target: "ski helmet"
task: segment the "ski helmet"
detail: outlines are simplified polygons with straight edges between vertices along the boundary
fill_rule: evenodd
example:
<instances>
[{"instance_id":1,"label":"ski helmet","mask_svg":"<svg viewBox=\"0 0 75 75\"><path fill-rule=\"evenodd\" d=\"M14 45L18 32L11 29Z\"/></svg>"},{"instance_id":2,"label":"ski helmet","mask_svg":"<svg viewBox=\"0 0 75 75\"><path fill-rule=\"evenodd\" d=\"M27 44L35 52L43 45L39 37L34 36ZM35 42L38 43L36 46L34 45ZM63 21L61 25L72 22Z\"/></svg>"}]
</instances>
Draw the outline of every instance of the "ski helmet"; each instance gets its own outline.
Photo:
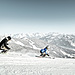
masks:
<instances>
[{"instance_id":1,"label":"ski helmet","mask_svg":"<svg viewBox=\"0 0 75 75\"><path fill-rule=\"evenodd\" d=\"M9 39L7 40L11 40L11 37L10 36L6 37Z\"/></svg>"}]
</instances>

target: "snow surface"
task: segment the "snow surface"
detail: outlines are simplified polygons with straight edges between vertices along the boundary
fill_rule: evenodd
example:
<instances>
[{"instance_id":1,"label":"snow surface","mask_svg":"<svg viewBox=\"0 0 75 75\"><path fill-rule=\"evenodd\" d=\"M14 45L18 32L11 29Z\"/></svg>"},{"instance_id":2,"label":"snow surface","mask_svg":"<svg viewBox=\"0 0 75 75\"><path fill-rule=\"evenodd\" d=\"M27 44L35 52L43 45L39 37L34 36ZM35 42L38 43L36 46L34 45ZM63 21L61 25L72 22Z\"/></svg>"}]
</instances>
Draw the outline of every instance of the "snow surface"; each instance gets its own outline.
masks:
<instances>
[{"instance_id":1,"label":"snow surface","mask_svg":"<svg viewBox=\"0 0 75 75\"><path fill-rule=\"evenodd\" d=\"M35 57L36 53L35 55L34 53L34 57L32 53L28 54L30 53L26 54L11 52L9 52L5 54L0 54L0 75L75 75L75 59L57 58L53 59L47 58L41 58Z\"/></svg>"},{"instance_id":2,"label":"snow surface","mask_svg":"<svg viewBox=\"0 0 75 75\"><path fill-rule=\"evenodd\" d=\"M11 49L10 51L4 54L0 54L0 75L75 75L75 58L74 60L75 56L75 35L67 35L55 33L42 34L36 33L34 34L18 34L12 35L12 40L8 43L10 43L9 46ZM55 59L46 58L42 58L34 57L40 55L40 51L39 50L45 47L48 43L50 47L48 50L49 50L49 54L51 57L55 57ZM4 37L0 36L0 40L2 40L2 38Z\"/></svg>"},{"instance_id":3,"label":"snow surface","mask_svg":"<svg viewBox=\"0 0 75 75\"><path fill-rule=\"evenodd\" d=\"M15 41L13 38L14 43L18 44L22 46L26 46L21 42L19 41Z\"/></svg>"},{"instance_id":4,"label":"snow surface","mask_svg":"<svg viewBox=\"0 0 75 75\"><path fill-rule=\"evenodd\" d=\"M33 41L29 40L30 45L34 48L32 49L36 49L40 50L40 48L38 48L35 46Z\"/></svg>"},{"instance_id":5,"label":"snow surface","mask_svg":"<svg viewBox=\"0 0 75 75\"><path fill-rule=\"evenodd\" d=\"M11 35L12 37L12 41L11 39L9 46L10 44L9 48L10 46L12 52L13 51L18 52L16 51L24 53L29 52L39 53L40 49L44 48L45 47L47 46L45 45L49 45L50 48L48 48L49 52L49 55L56 57L69 58L74 57L75 59L74 55L75 57L75 35L67 35L55 33L41 34L39 33L27 34L21 33L23 34L15 34ZM0 39L2 38L1 36Z\"/></svg>"}]
</instances>

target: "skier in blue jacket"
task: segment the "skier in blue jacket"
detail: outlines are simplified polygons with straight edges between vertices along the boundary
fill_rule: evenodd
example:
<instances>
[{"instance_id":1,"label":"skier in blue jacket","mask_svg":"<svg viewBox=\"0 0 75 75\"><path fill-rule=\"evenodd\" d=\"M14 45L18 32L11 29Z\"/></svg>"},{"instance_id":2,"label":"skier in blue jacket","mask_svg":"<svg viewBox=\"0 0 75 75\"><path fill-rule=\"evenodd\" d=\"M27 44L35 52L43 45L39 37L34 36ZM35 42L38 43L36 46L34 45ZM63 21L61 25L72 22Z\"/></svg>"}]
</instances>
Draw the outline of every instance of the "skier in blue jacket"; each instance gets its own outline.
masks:
<instances>
[{"instance_id":1,"label":"skier in blue jacket","mask_svg":"<svg viewBox=\"0 0 75 75\"><path fill-rule=\"evenodd\" d=\"M48 56L50 55L46 52L48 48L48 46L44 47L46 48L40 50L41 55L39 56L45 57L47 55Z\"/></svg>"}]
</instances>

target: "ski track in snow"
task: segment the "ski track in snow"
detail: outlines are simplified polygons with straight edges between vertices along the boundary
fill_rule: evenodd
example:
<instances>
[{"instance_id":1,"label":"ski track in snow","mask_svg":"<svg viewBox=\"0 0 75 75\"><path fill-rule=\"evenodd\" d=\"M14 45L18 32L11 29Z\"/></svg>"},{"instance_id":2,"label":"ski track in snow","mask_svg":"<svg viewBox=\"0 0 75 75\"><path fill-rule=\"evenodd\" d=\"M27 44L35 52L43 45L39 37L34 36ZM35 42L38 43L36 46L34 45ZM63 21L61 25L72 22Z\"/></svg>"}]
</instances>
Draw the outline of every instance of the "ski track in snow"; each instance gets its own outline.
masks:
<instances>
[{"instance_id":1,"label":"ski track in snow","mask_svg":"<svg viewBox=\"0 0 75 75\"><path fill-rule=\"evenodd\" d=\"M28 55L30 54L26 54L11 52L9 52L5 54L0 54L0 75L75 75L75 59L59 58L52 59L48 58L39 58L31 56ZM30 55L32 55L31 53Z\"/></svg>"},{"instance_id":2,"label":"ski track in snow","mask_svg":"<svg viewBox=\"0 0 75 75\"><path fill-rule=\"evenodd\" d=\"M24 46L25 46L22 42L18 41L16 41L13 39L14 42L19 45Z\"/></svg>"},{"instance_id":3,"label":"ski track in snow","mask_svg":"<svg viewBox=\"0 0 75 75\"><path fill-rule=\"evenodd\" d=\"M30 45L34 48L32 49L36 49L40 50L40 48L38 48L35 46L33 41L29 40Z\"/></svg>"},{"instance_id":4,"label":"ski track in snow","mask_svg":"<svg viewBox=\"0 0 75 75\"><path fill-rule=\"evenodd\" d=\"M16 41L16 44L18 44L22 46L26 46L24 44L19 41Z\"/></svg>"},{"instance_id":5,"label":"ski track in snow","mask_svg":"<svg viewBox=\"0 0 75 75\"><path fill-rule=\"evenodd\" d=\"M70 57L74 57L69 54L61 50L61 52L65 55L69 56Z\"/></svg>"}]
</instances>

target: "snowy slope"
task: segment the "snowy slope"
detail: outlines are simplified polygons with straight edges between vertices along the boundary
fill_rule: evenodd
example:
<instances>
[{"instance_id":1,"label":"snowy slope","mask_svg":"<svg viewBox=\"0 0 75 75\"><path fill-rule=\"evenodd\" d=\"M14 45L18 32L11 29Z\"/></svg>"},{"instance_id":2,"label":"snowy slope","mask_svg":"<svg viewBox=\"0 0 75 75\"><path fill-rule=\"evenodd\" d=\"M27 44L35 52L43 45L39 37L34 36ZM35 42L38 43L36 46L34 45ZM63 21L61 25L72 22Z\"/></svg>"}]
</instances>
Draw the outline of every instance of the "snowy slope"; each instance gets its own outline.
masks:
<instances>
[{"instance_id":1,"label":"snowy slope","mask_svg":"<svg viewBox=\"0 0 75 75\"><path fill-rule=\"evenodd\" d=\"M13 35L12 34L12 39L9 43L9 47L12 49L5 54L0 54L0 75L75 75L75 59L73 58L72 60L72 56L73 57L75 57L75 36L73 35L66 35L64 36L63 34L53 33L49 33L47 34L46 34L42 36L40 36L41 34L39 36L39 37L35 35L34 36L34 37L28 34L28 35L23 34L23 37L21 34ZM45 58L38 58L34 56L39 55L40 55L40 49L44 48L47 45L49 45L49 54L51 57L55 57L55 59ZM0 40L2 40L4 36L0 36ZM71 59L69 59L70 57ZM21 36L18 36L19 35Z\"/></svg>"},{"instance_id":2,"label":"snowy slope","mask_svg":"<svg viewBox=\"0 0 75 75\"><path fill-rule=\"evenodd\" d=\"M66 58L74 57L75 55L75 35L62 34L54 33L41 34L41 33L26 34L22 33L23 34L17 34L11 35L12 37L11 43L10 41L9 44L10 42L11 52L15 51L16 52L26 53L25 54L29 52L32 53L36 53L40 55L40 49L44 48L46 45L49 45L49 50L48 48L49 52L48 50L50 56L55 57L65 58L68 57Z\"/></svg>"},{"instance_id":3,"label":"snowy slope","mask_svg":"<svg viewBox=\"0 0 75 75\"><path fill-rule=\"evenodd\" d=\"M57 59L42 58L32 57L27 54L27 55L19 53L11 52L6 53L8 54L0 54L0 75L75 75L75 60L73 59L68 59L56 58Z\"/></svg>"}]
</instances>

